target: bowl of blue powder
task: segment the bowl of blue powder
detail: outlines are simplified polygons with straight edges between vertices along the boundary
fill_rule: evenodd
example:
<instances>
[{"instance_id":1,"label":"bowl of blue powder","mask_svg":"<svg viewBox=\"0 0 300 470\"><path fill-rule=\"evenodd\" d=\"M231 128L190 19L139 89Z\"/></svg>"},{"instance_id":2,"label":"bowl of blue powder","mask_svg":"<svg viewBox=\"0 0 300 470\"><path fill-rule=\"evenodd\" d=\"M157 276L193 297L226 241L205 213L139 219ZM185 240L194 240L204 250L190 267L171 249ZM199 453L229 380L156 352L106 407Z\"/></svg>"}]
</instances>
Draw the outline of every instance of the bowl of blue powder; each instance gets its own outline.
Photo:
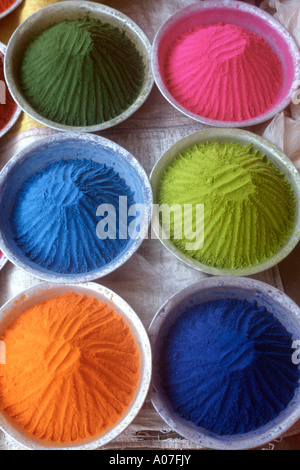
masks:
<instances>
[{"instance_id":1,"label":"bowl of blue powder","mask_svg":"<svg viewBox=\"0 0 300 470\"><path fill-rule=\"evenodd\" d=\"M110 140L91 134L67 133L54 135L38 140L13 157L0 173L0 246L2 251L12 263L35 277L52 282L85 282L105 276L124 264L136 251L148 233L152 209L152 193L150 183L142 167L130 153Z\"/></svg>"},{"instance_id":2,"label":"bowl of blue powder","mask_svg":"<svg viewBox=\"0 0 300 470\"><path fill-rule=\"evenodd\" d=\"M151 323L149 333L153 356L153 371L151 389L151 399L155 408L168 425L188 440L206 448L224 450L239 450L259 447L281 436L300 419L300 366L300 308L282 292L257 280L238 277L216 277L208 278L177 293L162 306Z\"/></svg>"}]
</instances>

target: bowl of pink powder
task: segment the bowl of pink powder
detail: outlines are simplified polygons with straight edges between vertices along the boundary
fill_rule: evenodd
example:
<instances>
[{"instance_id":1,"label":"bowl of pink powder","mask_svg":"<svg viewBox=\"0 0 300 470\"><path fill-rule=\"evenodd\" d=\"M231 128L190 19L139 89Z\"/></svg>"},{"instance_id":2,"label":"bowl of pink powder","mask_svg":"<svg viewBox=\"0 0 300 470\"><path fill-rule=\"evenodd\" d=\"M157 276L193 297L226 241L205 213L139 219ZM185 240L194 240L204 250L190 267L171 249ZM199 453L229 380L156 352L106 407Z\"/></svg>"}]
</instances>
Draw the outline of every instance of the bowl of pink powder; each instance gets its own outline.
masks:
<instances>
[{"instance_id":1,"label":"bowl of pink powder","mask_svg":"<svg viewBox=\"0 0 300 470\"><path fill-rule=\"evenodd\" d=\"M193 119L208 125L223 127L243 127L255 125L267 121L290 104L295 88L296 82L300 77L300 53L295 41L286 29L270 15L257 7L239 1L206 1L194 4L178 11L164 23L156 35L152 51L152 68L156 84L165 98L178 110Z\"/></svg>"}]
</instances>

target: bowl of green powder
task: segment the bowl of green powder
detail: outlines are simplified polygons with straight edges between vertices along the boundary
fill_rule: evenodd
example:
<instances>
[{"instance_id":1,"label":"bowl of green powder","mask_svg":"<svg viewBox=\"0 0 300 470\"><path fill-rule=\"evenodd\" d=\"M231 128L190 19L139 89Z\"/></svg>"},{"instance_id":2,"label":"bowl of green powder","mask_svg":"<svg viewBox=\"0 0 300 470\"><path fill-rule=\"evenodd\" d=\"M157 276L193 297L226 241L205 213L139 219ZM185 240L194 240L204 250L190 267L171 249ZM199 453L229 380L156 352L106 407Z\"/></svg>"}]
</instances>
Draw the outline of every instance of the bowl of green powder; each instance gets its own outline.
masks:
<instances>
[{"instance_id":1,"label":"bowl of green powder","mask_svg":"<svg viewBox=\"0 0 300 470\"><path fill-rule=\"evenodd\" d=\"M251 275L268 269L279 263L294 249L300 238L300 176L291 161L276 147L269 142L254 134L243 130L214 128L205 130L188 136L174 144L160 159L153 169L150 177L154 196L154 209L153 230L167 249L189 266L212 275Z\"/></svg>"},{"instance_id":2,"label":"bowl of green powder","mask_svg":"<svg viewBox=\"0 0 300 470\"><path fill-rule=\"evenodd\" d=\"M26 113L38 122L48 127L62 131L94 132L109 128L122 122L140 108L149 95L153 85L153 80L150 63L151 45L143 31L129 18L120 12L107 6L91 2L68 1L57 3L42 9L25 20L17 29L9 41L5 63L5 74L9 89L15 100Z\"/></svg>"}]
</instances>

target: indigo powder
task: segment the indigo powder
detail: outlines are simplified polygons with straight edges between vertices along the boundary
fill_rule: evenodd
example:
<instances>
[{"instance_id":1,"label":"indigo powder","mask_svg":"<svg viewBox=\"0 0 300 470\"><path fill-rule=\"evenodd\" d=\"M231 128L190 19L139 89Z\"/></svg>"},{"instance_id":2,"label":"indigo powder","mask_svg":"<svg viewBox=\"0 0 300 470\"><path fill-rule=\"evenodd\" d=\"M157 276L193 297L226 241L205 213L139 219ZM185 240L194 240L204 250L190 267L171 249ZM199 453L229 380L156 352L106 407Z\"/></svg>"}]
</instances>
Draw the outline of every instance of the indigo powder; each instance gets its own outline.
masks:
<instances>
[{"instance_id":1,"label":"indigo powder","mask_svg":"<svg viewBox=\"0 0 300 470\"><path fill-rule=\"evenodd\" d=\"M245 300L231 299L221 299L195 306L185 311L169 328L161 350L161 382L173 408L180 416L218 435L232 435L250 432L266 424L284 410L293 398L300 378L298 367L292 363L292 337L278 320L263 307Z\"/></svg>"}]
</instances>

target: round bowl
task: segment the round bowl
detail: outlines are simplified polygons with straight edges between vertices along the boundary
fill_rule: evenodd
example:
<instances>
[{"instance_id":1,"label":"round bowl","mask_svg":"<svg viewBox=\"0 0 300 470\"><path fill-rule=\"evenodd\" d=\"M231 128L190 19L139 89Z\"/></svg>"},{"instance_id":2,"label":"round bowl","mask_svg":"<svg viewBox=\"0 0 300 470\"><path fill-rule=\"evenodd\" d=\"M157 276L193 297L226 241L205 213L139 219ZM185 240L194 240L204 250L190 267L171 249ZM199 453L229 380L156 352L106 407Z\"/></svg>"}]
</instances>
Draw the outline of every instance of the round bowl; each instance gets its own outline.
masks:
<instances>
[{"instance_id":1,"label":"round bowl","mask_svg":"<svg viewBox=\"0 0 300 470\"><path fill-rule=\"evenodd\" d=\"M22 110L17 105L17 107L9 122L7 123L5 127L0 130L0 138L4 136L14 125L19 118L21 114ZM6 46L0 42L0 59L1 61L2 59L4 64L5 53L6 55ZM1 56L3 56L3 59L2 58Z\"/></svg>"},{"instance_id":2,"label":"round bowl","mask_svg":"<svg viewBox=\"0 0 300 470\"><path fill-rule=\"evenodd\" d=\"M213 275L226 275L245 276L252 275L267 270L279 263L290 254L300 240L300 176L296 168L286 155L275 146L266 140L248 131L235 129L224 129L217 128L203 130L190 135L180 140L167 150L162 157L158 160L153 169L150 176L150 180L152 185L154 206L158 205L159 184L166 168L171 164L178 154L184 152L195 145L201 142L234 142L246 145L253 144L254 148L266 155L269 160L275 164L286 177L293 187L297 201L296 217L293 231L289 238L281 249L270 258L256 265L245 268L232 270L228 269L219 269L201 263L187 256L175 247L172 241L161 236L157 219L155 224L153 224L153 229L156 235L167 249L187 265L197 270Z\"/></svg>"},{"instance_id":3,"label":"round bowl","mask_svg":"<svg viewBox=\"0 0 300 470\"><path fill-rule=\"evenodd\" d=\"M163 305L154 318L149 329L149 335L152 348L153 359L152 382L150 388L150 397L154 407L167 424L173 428L179 434L192 442L207 448L223 450L238 450L254 448L272 441L287 431L300 417L300 385L296 391L294 399L289 403L288 407L273 420L261 428L243 435L227 436L219 436L184 419L174 412L170 403L164 391L160 371L160 348L163 343L166 332L172 324L187 308L214 300L227 298L238 299L243 299L251 302L255 299L259 306L263 306L281 322L292 335L294 340L298 340L300 336L300 308L282 292L264 283L252 279L242 278L215 277L206 279L183 290L172 297Z\"/></svg>"},{"instance_id":4,"label":"round bowl","mask_svg":"<svg viewBox=\"0 0 300 470\"><path fill-rule=\"evenodd\" d=\"M152 193L150 183L146 174L136 159L127 151L112 141L93 134L67 133L60 133L37 140L12 158L0 172L0 248L10 261L18 267L38 278L50 282L66 283L88 282L107 275L121 266L135 253L148 233L148 228L151 220L152 206ZM74 158L79 159L88 159L112 167L126 182L133 192L136 204L142 204L144 209L143 219L141 223L140 237L136 238L132 237L128 242L124 251L119 254L113 261L97 270L81 274L62 274L47 270L29 260L18 246L14 240L14 236L10 220L18 190L22 187L24 183L30 176L51 164L62 159L66 160Z\"/></svg>"},{"instance_id":5,"label":"round bowl","mask_svg":"<svg viewBox=\"0 0 300 470\"><path fill-rule=\"evenodd\" d=\"M153 43L152 52L152 68L155 81L163 96L178 110L190 118L207 125L219 127L243 127L255 125L269 120L289 105L295 91L295 83L300 77L300 53L295 41L286 29L270 15L261 9L243 2L228 0L221 2L215 0L195 3L178 11L163 24L157 33ZM181 34L196 26L222 23L224 22L243 27L264 38L278 56L281 61L284 72L284 82L281 94L276 104L264 114L251 119L238 122L232 121L220 121L207 118L191 112L180 104L172 95L167 88L163 75L163 65L170 47Z\"/></svg>"},{"instance_id":6,"label":"round bowl","mask_svg":"<svg viewBox=\"0 0 300 470\"><path fill-rule=\"evenodd\" d=\"M30 449L45 450L63 449L70 450L89 450L96 449L106 444L119 435L133 420L140 410L147 395L151 378L152 361L151 356L151 349L147 333L141 321L137 315L127 303L122 298L112 291L96 283L91 283L71 285L41 283L24 291L5 304L0 310L0 336L11 325L20 314L37 303L69 292L74 292L80 295L84 295L95 298L101 302L105 302L115 310L123 319L130 329L132 334L135 339L141 357L140 372L140 379L135 396L126 414L117 422L115 426L99 436L66 446L39 440L28 434L25 430L20 428L5 412L0 411L0 428L10 437L23 446Z\"/></svg>"},{"instance_id":7,"label":"round bowl","mask_svg":"<svg viewBox=\"0 0 300 470\"><path fill-rule=\"evenodd\" d=\"M44 8L35 13L27 19L16 29L9 42L7 48L7 53L5 59L5 74L8 87L12 96L25 113L38 122L48 127L62 131L95 132L109 128L122 122L128 118L136 111L140 108L150 94L154 82L151 70L151 45L148 39L144 33L132 20L122 13L116 10L104 5L92 2L78 1L67 1L54 4ZM121 114L109 121L91 126L82 127L63 125L50 120L39 114L24 97L20 89L17 77L19 64L22 56L29 42L44 30L55 24L67 19L71 20L85 17L88 13L91 17L108 23L123 30L132 41L143 58L145 69L145 77L143 86L139 95L133 104Z\"/></svg>"},{"instance_id":8,"label":"round bowl","mask_svg":"<svg viewBox=\"0 0 300 470\"><path fill-rule=\"evenodd\" d=\"M20 6L19 5L24 1L22 0L16 0L11 6L0 14L0 20L5 17L11 13L16 9Z\"/></svg>"}]
</instances>

